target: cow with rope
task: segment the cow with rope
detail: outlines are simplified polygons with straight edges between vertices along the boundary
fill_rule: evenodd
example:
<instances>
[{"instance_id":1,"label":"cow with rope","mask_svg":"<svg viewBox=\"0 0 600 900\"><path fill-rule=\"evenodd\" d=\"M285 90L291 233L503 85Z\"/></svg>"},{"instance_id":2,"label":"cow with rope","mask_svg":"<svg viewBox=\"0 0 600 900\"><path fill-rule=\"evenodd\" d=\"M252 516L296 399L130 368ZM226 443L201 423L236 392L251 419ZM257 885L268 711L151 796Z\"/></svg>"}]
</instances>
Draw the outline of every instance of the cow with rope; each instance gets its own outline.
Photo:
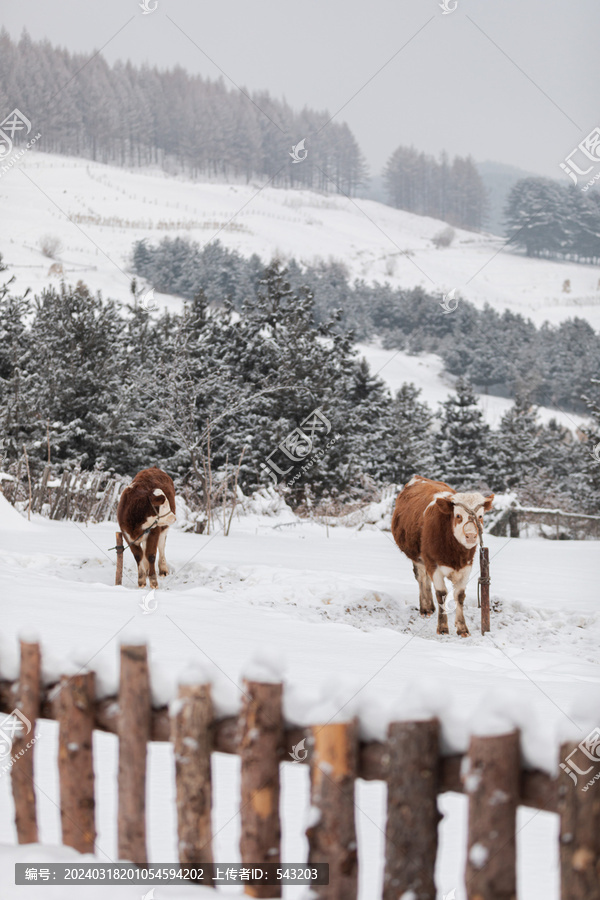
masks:
<instances>
[{"instance_id":1,"label":"cow with rope","mask_svg":"<svg viewBox=\"0 0 600 900\"><path fill-rule=\"evenodd\" d=\"M435 589L438 606L437 634L448 634L446 599L447 595L446 578L453 586L456 606L455 623L458 635L465 637L469 635L463 609L466 585L469 579L478 542L482 541L484 512L491 511L494 495L485 496L477 492L458 493L447 484L415 475L404 487L397 498L392 520L392 534L397 545L413 563L413 571L419 586L421 616L430 616L435 612L431 586Z\"/></svg>"},{"instance_id":2,"label":"cow with rope","mask_svg":"<svg viewBox=\"0 0 600 900\"><path fill-rule=\"evenodd\" d=\"M122 492L117 509L117 517L120 530L136 561L138 568L138 587L145 587L148 576L151 588L158 588L158 583L155 564L158 551L159 563L159 576L164 577L170 573L164 554L168 527L176 521L175 488L171 477L155 466L139 472L128 487Z\"/></svg>"}]
</instances>

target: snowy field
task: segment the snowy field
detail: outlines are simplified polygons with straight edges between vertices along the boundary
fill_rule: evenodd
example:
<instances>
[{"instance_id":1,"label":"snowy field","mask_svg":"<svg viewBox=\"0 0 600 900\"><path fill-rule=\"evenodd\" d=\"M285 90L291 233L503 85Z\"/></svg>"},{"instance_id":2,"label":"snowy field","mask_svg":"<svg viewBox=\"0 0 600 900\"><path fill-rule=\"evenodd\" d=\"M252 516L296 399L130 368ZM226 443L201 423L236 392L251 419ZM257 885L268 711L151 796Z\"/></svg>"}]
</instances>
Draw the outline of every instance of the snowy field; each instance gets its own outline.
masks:
<instances>
[{"instance_id":1,"label":"snowy field","mask_svg":"<svg viewBox=\"0 0 600 900\"><path fill-rule=\"evenodd\" d=\"M58 237L64 248L59 258L68 282L81 278L94 289L121 301L129 301L130 255L134 241L144 238L156 243L165 236L185 236L204 245L215 238L246 255L256 253L267 262L275 253L308 262L332 258L345 262L352 277L444 292L457 287L459 295L482 307L486 302L499 309L507 308L530 317L537 323L557 322L576 315L588 319L595 328L600 328L600 267L536 260L502 250L503 238L456 229L454 246L436 251L431 239L446 226L443 222L392 208L374 201L290 189L262 188L262 184L214 184L170 177L160 170L143 171L107 166L80 159L29 151L17 162L23 171L11 170L0 176L0 206L10 228L1 236L0 251L19 278L18 287L39 291L52 278L58 284L60 274L48 275L52 263L39 249L40 238L48 234ZM180 300L157 294L154 301L165 306L179 306ZM566 279L571 281L571 293L561 290Z\"/></svg>"},{"instance_id":2,"label":"snowy field","mask_svg":"<svg viewBox=\"0 0 600 900\"><path fill-rule=\"evenodd\" d=\"M213 681L218 712L225 714L239 709L241 677L253 660L267 657L285 679L285 716L291 723L306 724L358 715L364 738L383 738L388 720L435 713L441 717L444 753L465 749L471 732L490 733L518 724L523 730L523 755L528 766L556 771L558 744L568 736L581 740L600 719L600 608L595 583L599 543L489 538L492 582L492 633L484 638L479 634L476 601L476 571L467 591L466 617L472 637L437 636L435 619L422 620L417 613L417 594L411 566L395 547L389 533L375 528L334 528L296 520L288 510L272 516L255 513L235 521L229 538L170 531L166 552L174 571L156 594L157 609L143 615L132 563L128 556L123 587L114 588L114 523L90 526L36 519L29 524L0 497L0 549L4 597L0 649L0 676L14 678L17 673L17 637L38 635L43 645L44 677L49 680L87 664L98 673L99 695L111 695L117 688L119 642L148 642L155 703L164 703L174 696L179 675L191 665L201 665ZM70 860L76 854L60 847L56 754L57 723L43 722L36 752L36 779L43 848L16 847L9 777L0 780L0 897L10 900L37 895L38 888L12 886L14 861ZM557 817L522 808L518 821L520 898L558 898ZM176 860L173 759L168 745L152 745L148 791L150 861L163 863ZM356 796L362 900L380 897L384 835L385 790L383 784L359 782ZM214 754L216 860L239 862L238 769L236 757ZM439 898L456 888L456 900L464 900L465 797L448 794L440 798L443 813L438 879ZM117 739L112 735L96 734L98 859L115 861ZM283 767L284 859L291 863L305 860L308 768L291 764ZM43 888L44 899L142 896L142 888ZM190 896L183 888L159 888L156 898ZM291 888L285 898L306 897L307 889Z\"/></svg>"}]
</instances>

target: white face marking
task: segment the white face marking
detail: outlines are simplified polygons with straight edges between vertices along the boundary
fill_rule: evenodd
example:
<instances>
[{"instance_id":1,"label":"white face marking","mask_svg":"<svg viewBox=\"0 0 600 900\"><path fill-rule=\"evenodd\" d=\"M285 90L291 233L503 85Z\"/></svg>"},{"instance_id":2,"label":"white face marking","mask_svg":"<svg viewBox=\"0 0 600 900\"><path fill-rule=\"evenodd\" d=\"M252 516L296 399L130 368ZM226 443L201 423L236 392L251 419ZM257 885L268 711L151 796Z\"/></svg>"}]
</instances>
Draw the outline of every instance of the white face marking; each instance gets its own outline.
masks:
<instances>
[{"instance_id":1,"label":"white face marking","mask_svg":"<svg viewBox=\"0 0 600 900\"><path fill-rule=\"evenodd\" d=\"M468 549L472 549L478 542L478 529L474 522L470 520L466 510L459 506L455 506L453 521L453 533L456 540L462 545ZM472 492L470 493L457 493L451 496L453 503L459 502L465 506L474 511L479 522L483 525L483 504L486 498L478 492Z\"/></svg>"},{"instance_id":2,"label":"white face marking","mask_svg":"<svg viewBox=\"0 0 600 900\"><path fill-rule=\"evenodd\" d=\"M142 526L143 530L152 526L155 522L158 514L159 520L157 525L166 526L173 524L176 520L176 516L171 510L169 502L161 489L154 489L153 494L156 496L165 496L165 499L158 509L157 514L147 517Z\"/></svg>"}]
</instances>

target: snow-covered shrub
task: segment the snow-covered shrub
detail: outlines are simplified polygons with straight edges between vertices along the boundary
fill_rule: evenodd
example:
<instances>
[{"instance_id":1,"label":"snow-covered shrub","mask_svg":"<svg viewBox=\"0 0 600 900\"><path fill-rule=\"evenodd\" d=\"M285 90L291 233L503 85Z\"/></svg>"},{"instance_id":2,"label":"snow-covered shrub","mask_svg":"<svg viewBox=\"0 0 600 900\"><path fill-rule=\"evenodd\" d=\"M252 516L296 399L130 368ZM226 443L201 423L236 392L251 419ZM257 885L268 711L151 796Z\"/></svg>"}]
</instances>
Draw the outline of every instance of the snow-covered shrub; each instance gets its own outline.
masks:
<instances>
[{"instance_id":1,"label":"snow-covered shrub","mask_svg":"<svg viewBox=\"0 0 600 900\"><path fill-rule=\"evenodd\" d=\"M44 256L51 259L55 259L59 256L63 249L62 241L56 235L46 234L39 239L38 246Z\"/></svg>"},{"instance_id":2,"label":"snow-covered shrub","mask_svg":"<svg viewBox=\"0 0 600 900\"><path fill-rule=\"evenodd\" d=\"M450 247L454 240L455 236L455 230L450 226L447 227L437 232L432 239L434 246L438 249Z\"/></svg>"}]
</instances>

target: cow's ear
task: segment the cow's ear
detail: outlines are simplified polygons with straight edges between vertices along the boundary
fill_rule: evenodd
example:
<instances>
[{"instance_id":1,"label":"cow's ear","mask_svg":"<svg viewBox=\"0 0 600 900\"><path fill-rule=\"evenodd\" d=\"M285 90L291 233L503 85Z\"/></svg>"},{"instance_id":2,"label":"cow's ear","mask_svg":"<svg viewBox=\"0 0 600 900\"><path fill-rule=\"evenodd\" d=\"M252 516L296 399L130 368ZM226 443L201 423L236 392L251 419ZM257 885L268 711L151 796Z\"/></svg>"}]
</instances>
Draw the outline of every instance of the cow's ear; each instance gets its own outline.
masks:
<instances>
[{"instance_id":1,"label":"cow's ear","mask_svg":"<svg viewBox=\"0 0 600 900\"><path fill-rule=\"evenodd\" d=\"M154 490L154 501L156 505L160 507L162 505L166 502L166 498L163 493L158 493Z\"/></svg>"},{"instance_id":2,"label":"cow's ear","mask_svg":"<svg viewBox=\"0 0 600 900\"><path fill-rule=\"evenodd\" d=\"M484 512L489 512L492 508L492 506L494 498L494 494L491 494L485 498L485 500L483 508Z\"/></svg>"},{"instance_id":3,"label":"cow's ear","mask_svg":"<svg viewBox=\"0 0 600 900\"><path fill-rule=\"evenodd\" d=\"M454 510L454 505L451 500L445 497L439 497L436 501L436 505L439 510L445 515L452 515Z\"/></svg>"}]
</instances>

